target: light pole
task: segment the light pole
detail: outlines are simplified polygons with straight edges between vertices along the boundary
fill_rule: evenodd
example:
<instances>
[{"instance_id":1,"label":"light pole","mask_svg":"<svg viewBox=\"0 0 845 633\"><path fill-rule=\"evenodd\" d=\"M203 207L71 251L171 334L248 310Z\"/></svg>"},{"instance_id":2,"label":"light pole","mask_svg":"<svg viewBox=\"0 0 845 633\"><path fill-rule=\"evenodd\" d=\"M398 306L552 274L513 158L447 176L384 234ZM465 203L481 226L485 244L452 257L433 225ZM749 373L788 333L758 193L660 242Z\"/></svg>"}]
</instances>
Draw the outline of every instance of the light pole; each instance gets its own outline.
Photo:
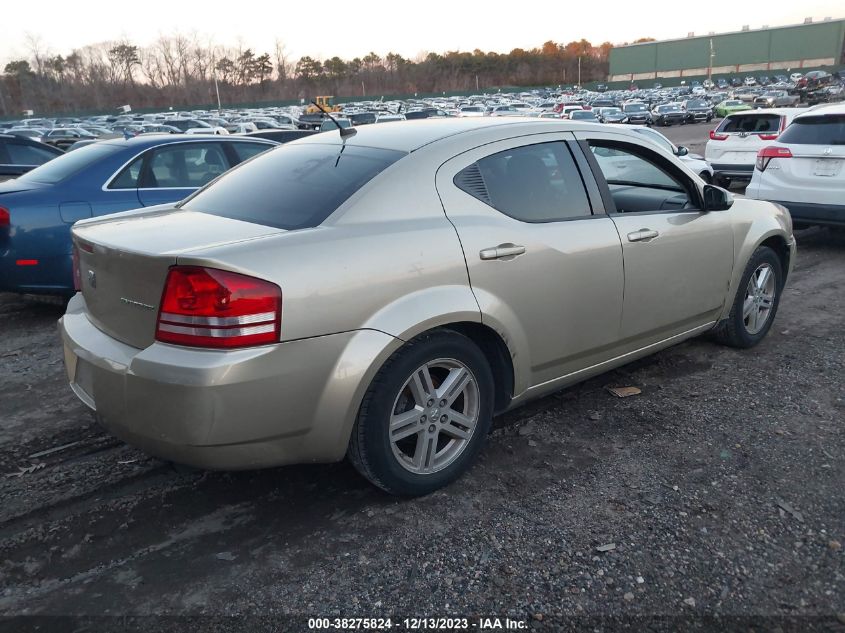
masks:
<instances>
[{"instance_id":1,"label":"light pole","mask_svg":"<svg viewBox=\"0 0 845 633\"><path fill-rule=\"evenodd\" d=\"M579 56L578 59L578 86L580 89L581 85L581 56Z\"/></svg>"},{"instance_id":2,"label":"light pole","mask_svg":"<svg viewBox=\"0 0 845 633\"><path fill-rule=\"evenodd\" d=\"M709 46L710 50L709 54L708 75L708 80L712 86L712 77L713 61L715 57L715 53L713 45L713 40L711 37L709 40Z\"/></svg>"}]
</instances>

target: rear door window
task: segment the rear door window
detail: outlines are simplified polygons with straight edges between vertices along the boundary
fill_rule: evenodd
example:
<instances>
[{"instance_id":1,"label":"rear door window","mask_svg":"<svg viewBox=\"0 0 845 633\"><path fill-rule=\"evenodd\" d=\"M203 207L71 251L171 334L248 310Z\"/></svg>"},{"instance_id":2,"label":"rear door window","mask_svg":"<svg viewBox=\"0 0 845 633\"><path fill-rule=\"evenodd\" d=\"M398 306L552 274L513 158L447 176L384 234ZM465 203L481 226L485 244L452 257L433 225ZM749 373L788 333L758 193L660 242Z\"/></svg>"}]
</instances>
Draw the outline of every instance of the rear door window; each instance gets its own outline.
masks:
<instances>
[{"instance_id":1,"label":"rear door window","mask_svg":"<svg viewBox=\"0 0 845 633\"><path fill-rule=\"evenodd\" d=\"M534 223L551 222L590 216L591 210L580 174L568 147L562 142L551 142L518 147L493 154L479 160L457 174L453 182L457 187L508 216L521 221Z\"/></svg>"},{"instance_id":2,"label":"rear door window","mask_svg":"<svg viewBox=\"0 0 845 633\"><path fill-rule=\"evenodd\" d=\"M318 226L345 201L374 177L407 154L398 151L366 147L344 146L329 144L295 144L281 147L261 155L185 201L181 208L288 230Z\"/></svg>"},{"instance_id":3,"label":"rear door window","mask_svg":"<svg viewBox=\"0 0 845 633\"><path fill-rule=\"evenodd\" d=\"M231 144L239 163L249 159L272 148L273 145L261 143L249 143L240 142Z\"/></svg>"},{"instance_id":4,"label":"rear door window","mask_svg":"<svg viewBox=\"0 0 845 633\"><path fill-rule=\"evenodd\" d=\"M802 116L794 119L779 138L779 142L794 144L823 145L845 145L845 114L840 115L830 115Z\"/></svg>"},{"instance_id":5,"label":"rear door window","mask_svg":"<svg viewBox=\"0 0 845 633\"><path fill-rule=\"evenodd\" d=\"M199 188L223 173L230 167L220 143L211 143L182 143L167 145L157 149L153 153L140 185L146 188Z\"/></svg>"}]
</instances>

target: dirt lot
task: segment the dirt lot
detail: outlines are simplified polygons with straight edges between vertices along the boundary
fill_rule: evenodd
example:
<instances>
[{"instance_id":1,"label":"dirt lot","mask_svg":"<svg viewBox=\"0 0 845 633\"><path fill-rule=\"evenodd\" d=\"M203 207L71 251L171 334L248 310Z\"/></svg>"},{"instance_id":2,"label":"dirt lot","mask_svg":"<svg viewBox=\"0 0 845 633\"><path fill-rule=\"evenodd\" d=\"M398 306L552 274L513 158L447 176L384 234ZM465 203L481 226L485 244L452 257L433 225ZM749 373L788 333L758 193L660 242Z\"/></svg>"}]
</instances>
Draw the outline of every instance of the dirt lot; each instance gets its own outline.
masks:
<instances>
[{"instance_id":1,"label":"dirt lot","mask_svg":"<svg viewBox=\"0 0 845 633\"><path fill-rule=\"evenodd\" d=\"M245 615L266 617L280 631L282 615L408 616L509 615L537 629L596 628L606 616L673 616L665 620L643 620L631 630L681 629L706 622L722 631L733 625L771 631L845 631L845 519L843 419L845 415L845 237L812 228L799 234L799 259L771 335L756 350L736 351L699 338L501 417L480 462L466 477L439 493L414 501L395 501L367 485L347 464L286 468L247 473L182 473L105 435L66 386L55 324L60 308L0 294L0 615ZM132 622L96 619L86 627L63 625L56 630L120 630ZM243 630L238 619L202 620L202 630ZM640 386L643 394L619 400L604 389L608 386ZM37 620L0 620L0 630L34 629ZM710 125L683 128L669 135L691 134ZM289 630L308 630L300 619ZM700 618L729 617L719 624ZM137 630L154 630L149 620Z\"/></svg>"}]
</instances>

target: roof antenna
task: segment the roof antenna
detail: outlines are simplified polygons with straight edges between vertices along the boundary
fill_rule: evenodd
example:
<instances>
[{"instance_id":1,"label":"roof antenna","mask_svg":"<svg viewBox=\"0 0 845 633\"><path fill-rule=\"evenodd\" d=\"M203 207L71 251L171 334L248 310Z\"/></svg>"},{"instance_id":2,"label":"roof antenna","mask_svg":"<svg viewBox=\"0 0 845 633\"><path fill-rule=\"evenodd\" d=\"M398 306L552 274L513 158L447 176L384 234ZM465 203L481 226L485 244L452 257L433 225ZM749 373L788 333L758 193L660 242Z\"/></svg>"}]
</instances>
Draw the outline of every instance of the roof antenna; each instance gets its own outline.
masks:
<instances>
[{"instance_id":1,"label":"roof antenna","mask_svg":"<svg viewBox=\"0 0 845 633\"><path fill-rule=\"evenodd\" d=\"M339 131L342 140L349 136L353 136L357 134L357 130L352 127L344 128L338 122L323 106L316 102L316 100L312 100L311 103L323 112L337 127Z\"/></svg>"}]
</instances>

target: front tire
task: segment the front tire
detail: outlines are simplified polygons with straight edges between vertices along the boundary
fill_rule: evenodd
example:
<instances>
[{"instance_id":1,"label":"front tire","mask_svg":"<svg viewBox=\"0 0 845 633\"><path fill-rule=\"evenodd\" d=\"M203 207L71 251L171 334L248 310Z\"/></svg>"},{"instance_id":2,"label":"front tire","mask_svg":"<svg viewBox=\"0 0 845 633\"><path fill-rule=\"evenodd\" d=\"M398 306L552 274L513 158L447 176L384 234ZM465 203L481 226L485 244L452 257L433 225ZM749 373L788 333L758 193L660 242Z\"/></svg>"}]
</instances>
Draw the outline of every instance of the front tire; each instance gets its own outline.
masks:
<instances>
[{"instance_id":1,"label":"front tire","mask_svg":"<svg viewBox=\"0 0 845 633\"><path fill-rule=\"evenodd\" d=\"M714 335L719 342L736 348L750 348L758 344L766 335L771 327L776 315L783 286L783 274L782 263L775 252L770 248L761 245L755 250L746 267L742 277L728 318L717 326Z\"/></svg>"},{"instance_id":2,"label":"front tire","mask_svg":"<svg viewBox=\"0 0 845 633\"><path fill-rule=\"evenodd\" d=\"M494 380L488 361L479 348L467 337L452 331L442 330L421 335L395 352L380 370L364 397L349 445L348 457L357 470L373 484L391 494L410 497L428 494L454 481L472 465L481 449L491 426L494 397Z\"/></svg>"}]
</instances>

